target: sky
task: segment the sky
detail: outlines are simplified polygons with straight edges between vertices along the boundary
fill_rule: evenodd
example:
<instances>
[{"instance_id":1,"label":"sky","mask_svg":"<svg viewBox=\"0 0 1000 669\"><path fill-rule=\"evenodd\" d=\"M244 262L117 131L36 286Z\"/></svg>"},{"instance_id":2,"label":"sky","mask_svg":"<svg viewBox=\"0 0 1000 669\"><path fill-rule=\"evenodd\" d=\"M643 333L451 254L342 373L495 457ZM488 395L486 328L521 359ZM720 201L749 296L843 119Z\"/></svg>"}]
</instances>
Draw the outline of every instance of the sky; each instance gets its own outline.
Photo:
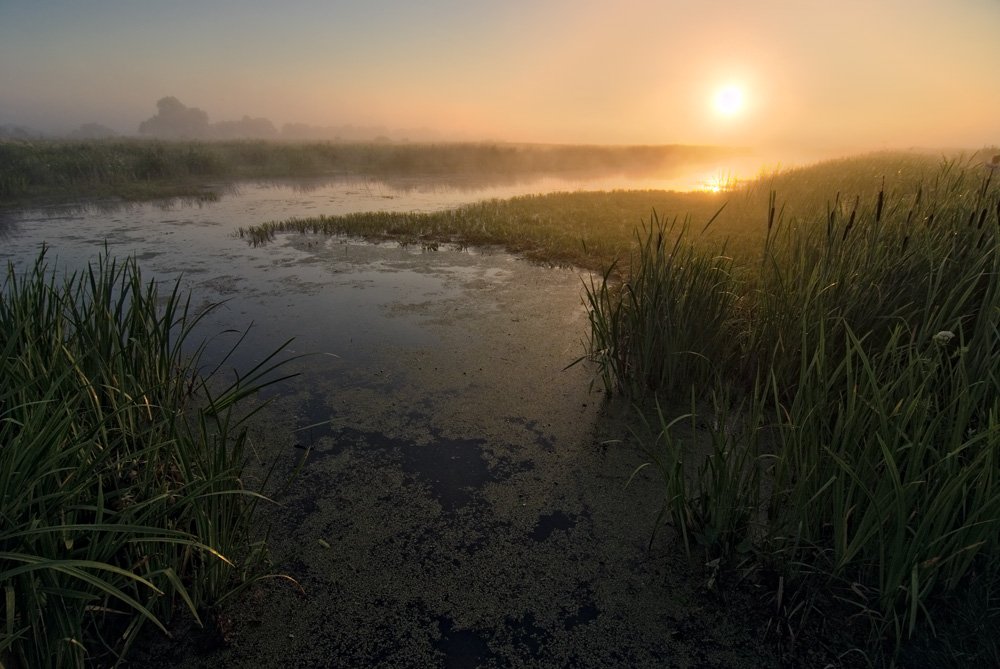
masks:
<instances>
[{"instance_id":1,"label":"sky","mask_svg":"<svg viewBox=\"0 0 1000 669\"><path fill-rule=\"evenodd\" d=\"M59 132L93 121L130 134L156 111L155 101L168 95L207 112L212 122L264 116L279 126L291 122L424 129L440 139L593 144L717 144L778 149L847 150L901 148L977 148L1000 145L1000 0L741 0L593 0L475 0L366 1L132 0L0 0L0 122ZM725 86L737 87L743 102L726 114L713 101Z\"/></svg>"}]
</instances>

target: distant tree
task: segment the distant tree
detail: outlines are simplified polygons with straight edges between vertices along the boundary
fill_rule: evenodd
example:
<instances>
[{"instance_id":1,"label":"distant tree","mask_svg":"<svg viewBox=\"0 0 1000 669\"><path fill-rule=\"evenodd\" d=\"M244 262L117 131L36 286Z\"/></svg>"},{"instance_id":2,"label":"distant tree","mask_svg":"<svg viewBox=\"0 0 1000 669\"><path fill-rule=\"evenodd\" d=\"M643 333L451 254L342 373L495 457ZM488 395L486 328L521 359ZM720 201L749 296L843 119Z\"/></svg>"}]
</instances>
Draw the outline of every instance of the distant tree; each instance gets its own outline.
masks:
<instances>
[{"instance_id":1,"label":"distant tree","mask_svg":"<svg viewBox=\"0 0 1000 669\"><path fill-rule=\"evenodd\" d=\"M118 135L115 131L108 127L98 123L86 123L68 134L71 139L87 140L112 138Z\"/></svg>"},{"instance_id":2,"label":"distant tree","mask_svg":"<svg viewBox=\"0 0 1000 669\"><path fill-rule=\"evenodd\" d=\"M157 102L157 114L139 124L139 134L157 137L175 139L186 138L190 139L205 138L209 136L209 129L208 113L198 108L186 106L173 96L166 96Z\"/></svg>"}]
</instances>

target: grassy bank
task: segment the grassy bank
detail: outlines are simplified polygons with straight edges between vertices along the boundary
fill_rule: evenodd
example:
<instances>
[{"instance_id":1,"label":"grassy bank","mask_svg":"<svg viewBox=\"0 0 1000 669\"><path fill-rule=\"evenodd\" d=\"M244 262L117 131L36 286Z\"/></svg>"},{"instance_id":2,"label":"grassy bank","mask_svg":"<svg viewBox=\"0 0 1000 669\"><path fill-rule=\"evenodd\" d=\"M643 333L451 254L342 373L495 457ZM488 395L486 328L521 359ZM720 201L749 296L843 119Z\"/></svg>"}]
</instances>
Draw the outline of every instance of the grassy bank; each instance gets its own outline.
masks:
<instances>
[{"instance_id":1,"label":"grassy bank","mask_svg":"<svg viewBox=\"0 0 1000 669\"><path fill-rule=\"evenodd\" d=\"M781 217L779 200L772 193L757 239L727 246L699 239L695 231L653 219L640 233L623 280L592 282L588 291L592 323L590 352L608 388L664 404L690 397L687 417L659 409L640 435L664 483L664 513L690 555L695 553L719 570L729 566L773 593L774 621L790 637L803 622L837 613L856 626L860 645L876 664L902 659L939 665L972 660L1000 664L995 632L1000 622L1000 269L1000 186L981 165L948 163L904 189L891 189L876 178L877 191L835 196L811 214ZM958 621L955 611L975 603Z\"/></svg>"},{"instance_id":2,"label":"grassy bank","mask_svg":"<svg viewBox=\"0 0 1000 669\"><path fill-rule=\"evenodd\" d=\"M245 484L246 438L238 403L266 382L269 367L256 368L232 384L201 374L199 348L191 351L190 335L199 318L176 287L163 293L155 283L144 283L135 262L103 259L82 272L59 280L42 254L23 275L8 267L0 301L0 518L0 664L9 667L73 667L111 664L124 655L144 624L164 628L182 610L209 625L213 608L263 573L264 537L252 524L260 496Z\"/></svg>"},{"instance_id":3,"label":"grassy bank","mask_svg":"<svg viewBox=\"0 0 1000 669\"><path fill-rule=\"evenodd\" d=\"M300 143L255 141L199 142L136 140L64 141L0 141L0 203L20 203L33 199L66 199L116 196L134 200L179 195L210 195L205 182L355 174L379 177L404 176L429 177L446 175L473 181L487 179L514 179L541 174L642 174L678 171L688 164L714 160L735 152L717 147L673 146L598 147L501 144L414 144Z\"/></svg>"}]
</instances>

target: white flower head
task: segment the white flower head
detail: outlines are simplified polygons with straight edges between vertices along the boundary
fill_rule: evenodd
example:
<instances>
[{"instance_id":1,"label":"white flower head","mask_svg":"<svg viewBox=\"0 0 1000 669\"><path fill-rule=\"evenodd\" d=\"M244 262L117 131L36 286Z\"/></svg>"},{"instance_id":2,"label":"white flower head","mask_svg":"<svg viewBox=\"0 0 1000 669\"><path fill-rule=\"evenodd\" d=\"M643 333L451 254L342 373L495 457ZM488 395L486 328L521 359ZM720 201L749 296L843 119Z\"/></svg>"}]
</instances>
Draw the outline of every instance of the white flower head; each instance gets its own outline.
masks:
<instances>
[{"instance_id":1,"label":"white flower head","mask_svg":"<svg viewBox=\"0 0 1000 669\"><path fill-rule=\"evenodd\" d=\"M942 330L933 336L933 340L937 345L941 346L945 346L950 343L955 336L953 332L946 330Z\"/></svg>"}]
</instances>

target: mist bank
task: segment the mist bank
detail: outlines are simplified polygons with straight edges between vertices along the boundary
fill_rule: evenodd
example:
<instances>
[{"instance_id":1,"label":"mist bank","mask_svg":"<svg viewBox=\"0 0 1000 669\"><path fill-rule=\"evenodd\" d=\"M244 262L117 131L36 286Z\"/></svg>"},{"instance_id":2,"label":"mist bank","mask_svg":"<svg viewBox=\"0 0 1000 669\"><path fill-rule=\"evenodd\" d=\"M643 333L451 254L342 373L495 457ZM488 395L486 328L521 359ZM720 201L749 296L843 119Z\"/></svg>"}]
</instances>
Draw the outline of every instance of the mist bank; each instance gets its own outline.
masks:
<instances>
[{"instance_id":1,"label":"mist bank","mask_svg":"<svg viewBox=\"0 0 1000 669\"><path fill-rule=\"evenodd\" d=\"M225 140L248 139L302 141L369 142L421 142L444 141L442 134L426 127L393 128L383 125L366 125L344 124L316 125L293 121L278 125L270 119L243 114L239 119L212 121L207 111L195 106L188 106L172 95L157 100L155 113L137 125L134 131L123 133L115 130L104 123L86 122L71 130L41 129L14 123L0 123L0 139L106 139L120 137L140 137L173 140Z\"/></svg>"},{"instance_id":2,"label":"mist bank","mask_svg":"<svg viewBox=\"0 0 1000 669\"><path fill-rule=\"evenodd\" d=\"M748 150L728 147L679 145L645 146L586 146L488 143L377 143L250 141L177 141L117 138L101 140L0 140L0 204L40 198L117 197L132 199L205 193L210 186L236 180L349 175L367 175L375 177L437 177L486 182L550 175L571 176L671 176L751 154Z\"/></svg>"}]
</instances>

